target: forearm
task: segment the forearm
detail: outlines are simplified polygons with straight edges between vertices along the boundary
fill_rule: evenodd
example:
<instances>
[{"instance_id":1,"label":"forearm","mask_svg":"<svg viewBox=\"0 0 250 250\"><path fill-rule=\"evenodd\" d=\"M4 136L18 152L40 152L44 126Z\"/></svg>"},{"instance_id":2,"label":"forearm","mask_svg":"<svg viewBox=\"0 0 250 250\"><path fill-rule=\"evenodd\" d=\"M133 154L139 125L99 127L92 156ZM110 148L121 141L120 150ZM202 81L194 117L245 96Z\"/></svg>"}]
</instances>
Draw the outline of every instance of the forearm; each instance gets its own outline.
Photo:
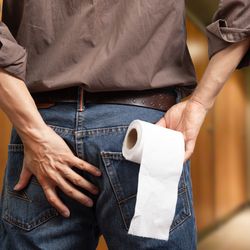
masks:
<instances>
[{"instance_id":1,"label":"forearm","mask_svg":"<svg viewBox=\"0 0 250 250\"><path fill-rule=\"evenodd\" d=\"M230 46L214 55L211 59L199 84L193 94L191 99L202 104L206 109L210 109L213 105L216 97L224 85L227 80L234 71L239 63L246 53L250 46L250 39L241 42Z\"/></svg>"},{"instance_id":2,"label":"forearm","mask_svg":"<svg viewBox=\"0 0 250 250\"><path fill-rule=\"evenodd\" d=\"M66 195L88 207L93 206L93 200L74 186L78 186L86 190L94 195L98 193L98 188L90 182L81 176L71 168L73 166L94 176L101 176L100 170L87 162L75 156L64 140L49 127L45 123L40 115L32 98L24 82L0 70L0 106L8 116L15 127L23 142L24 146L24 157L22 163L22 170L17 184L15 185L14 190L19 191L23 189L29 185L31 176L34 175L43 189L44 193L50 204L58 210L63 216L67 217L70 215L70 211L57 194L56 187L62 190Z\"/></svg>"},{"instance_id":3,"label":"forearm","mask_svg":"<svg viewBox=\"0 0 250 250\"><path fill-rule=\"evenodd\" d=\"M35 140L39 140L41 132L46 126L46 125L39 113L33 100L24 82L8 74L4 70L0 69L0 108L5 112L15 128L16 128L23 141L29 140L31 138Z\"/></svg>"}]
</instances>

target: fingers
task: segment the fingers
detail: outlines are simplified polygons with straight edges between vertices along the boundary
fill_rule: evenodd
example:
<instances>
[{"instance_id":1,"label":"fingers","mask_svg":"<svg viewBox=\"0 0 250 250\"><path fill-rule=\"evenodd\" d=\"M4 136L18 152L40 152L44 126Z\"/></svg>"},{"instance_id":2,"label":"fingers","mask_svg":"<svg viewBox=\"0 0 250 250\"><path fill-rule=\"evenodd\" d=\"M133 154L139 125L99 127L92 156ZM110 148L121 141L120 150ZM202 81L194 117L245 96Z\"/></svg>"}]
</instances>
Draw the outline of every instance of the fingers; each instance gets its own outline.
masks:
<instances>
[{"instance_id":1,"label":"fingers","mask_svg":"<svg viewBox=\"0 0 250 250\"><path fill-rule=\"evenodd\" d=\"M32 175L32 174L27 168L23 166L20 176L18 183L15 185L14 189L15 191L19 191L24 188L25 188L29 181Z\"/></svg>"},{"instance_id":2,"label":"fingers","mask_svg":"<svg viewBox=\"0 0 250 250\"><path fill-rule=\"evenodd\" d=\"M59 199L55 189L56 186L62 190L66 195L88 207L93 207L93 201L87 196L82 193L78 190L72 185L64 179L64 176L74 183L74 184L82 187L94 194L98 194L98 189L91 183L86 180L69 168L62 171L55 173L47 178L39 177L38 180L42 187L44 191L46 197L49 203L54 207L55 207L60 214L65 217L70 217L70 212L66 205Z\"/></svg>"},{"instance_id":3,"label":"fingers","mask_svg":"<svg viewBox=\"0 0 250 250\"><path fill-rule=\"evenodd\" d=\"M155 124L161 126L162 127L166 127L166 125L165 118L163 117Z\"/></svg>"},{"instance_id":4,"label":"fingers","mask_svg":"<svg viewBox=\"0 0 250 250\"><path fill-rule=\"evenodd\" d=\"M57 184L56 184L65 194L79 202L88 207L92 207L93 205L93 201L88 197L79 191L68 182L60 176L58 176L57 179Z\"/></svg>"},{"instance_id":5,"label":"fingers","mask_svg":"<svg viewBox=\"0 0 250 250\"><path fill-rule=\"evenodd\" d=\"M188 140L190 141L186 141L185 148L185 160L183 161L187 161L189 158L190 160L190 158L193 153L195 145L195 140Z\"/></svg>"},{"instance_id":6,"label":"fingers","mask_svg":"<svg viewBox=\"0 0 250 250\"><path fill-rule=\"evenodd\" d=\"M157 125L161 126L165 128L174 129L176 130L175 124L172 124L171 118L172 110L173 109L169 109L164 115L156 124Z\"/></svg>"},{"instance_id":7,"label":"fingers","mask_svg":"<svg viewBox=\"0 0 250 250\"><path fill-rule=\"evenodd\" d=\"M74 166L80 169L90 173L91 174L95 176L100 176L102 174L100 170L96 167L85 161L75 156L72 156L72 158L69 163Z\"/></svg>"},{"instance_id":8,"label":"fingers","mask_svg":"<svg viewBox=\"0 0 250 250\"><path fill-rule=\"evenodd\" d=\"M93 194L98 194L98 192L99 192L97 187L88 181L86 180L81 176L71 169L69 168L67 168L63 170L61 174L67 178L69 180L76 185L81 187L87 190Z\"/></svg>"},{"instance_id":9,"label":"fingers","mask_svg":"<svg viewBox=\"0 0 250 250\"><path fill-rule=\"evenodd\" d=\"M70 212L69 210L61 200L59 199L54 186L48 183L40 183L44 191L46 197L48 201L62 216L66 217L66 218L70 216Z\"/></svg>"},{"instance_id":10,"label":"fingers","mask_svg":"<svg viewBox=\"0 0 250 250\"><path fill-rule=\"evenodd\" d=\"M54 207L55 207L60 214L65 217L69 217L70 216L70 212L68 208L65 205L59 198L57 194L56 195L55 185L47 181L41 181L40 179L40 183L44 191L46 197L49 203ZM58 186L65 194L79 202L88 207L92 207L93 206L93 202L90 198L83 194L72 186L71 184L64 180L61 176L57 176L56 186Z\"/></svg>"}]
</instances>

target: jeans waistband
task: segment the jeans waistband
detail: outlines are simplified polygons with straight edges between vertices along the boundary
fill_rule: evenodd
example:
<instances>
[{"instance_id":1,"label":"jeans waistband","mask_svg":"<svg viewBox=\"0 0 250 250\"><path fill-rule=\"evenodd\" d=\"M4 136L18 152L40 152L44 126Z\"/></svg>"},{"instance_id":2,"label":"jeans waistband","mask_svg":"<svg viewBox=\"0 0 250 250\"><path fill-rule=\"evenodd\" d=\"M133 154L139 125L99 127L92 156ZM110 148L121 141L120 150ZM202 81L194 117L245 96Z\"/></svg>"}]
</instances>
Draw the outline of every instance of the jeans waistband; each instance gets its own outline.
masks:
<instances>
[{"instance_id":1,"label":"jeans waistband","mask_svg":"<svg viewBox=\"0 0 250 250\"><path fill-rule=\"evenodd\" d=\"M33 93L32 96L34 100L37 105L42 104L52 104L58 102L77 102L80 97L80 102L86 104L122 104L139 106L151 108L163 111L166 111L172 106L176 103L177 95L175 89L172 87L156 89L138 90L119 91L99 92L92 92L86 91L83 87L79 86L45 92L37 93Z\"/></svg>"}]
</instances>

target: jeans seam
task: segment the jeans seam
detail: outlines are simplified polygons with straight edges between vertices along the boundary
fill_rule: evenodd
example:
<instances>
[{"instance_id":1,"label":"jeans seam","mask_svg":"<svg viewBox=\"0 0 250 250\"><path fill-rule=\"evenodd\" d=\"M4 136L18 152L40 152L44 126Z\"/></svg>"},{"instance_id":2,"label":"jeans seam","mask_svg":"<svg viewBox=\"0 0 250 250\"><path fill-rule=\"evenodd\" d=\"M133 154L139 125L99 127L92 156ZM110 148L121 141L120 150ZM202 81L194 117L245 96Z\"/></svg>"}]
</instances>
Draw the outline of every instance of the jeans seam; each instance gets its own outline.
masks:
<instances>
[{"instance_id":1,"label":"jeans seam","mask_svg":"<svg viewBox=\"0 0 250 250\"><path fill-rule=\"evenodd\" d=\"M78 133L84 136L91 136L102 135L116 133L123 133L128 129L128 125L119 125L121 126L106 127L102 128L98 128L82 130L80 131L79 129Z\"/></svg>"},{"instance_id":2,"label":"jeans seam","mask_svg":"<svg viewBox=\"0 0 250 250\"><path fill-rule=\"evenodd\" d=\"M50 209L44 212L43 211L43 215L38 217L37 219L32 222L28 223L25 223L21 222L10 215L9 213L5 212L3 216L3 219L9 223L22 229L28 231L30 231L34 229L43 224L49 220L59 215L59 214L54 208L50 208Z\"/></svg>"},{"instance_id":3,"label":"jeans seam","mask_svg":"<svg viewBox=\"0 0 250 250\"><path fill-rule=\"evenodd\" d=\"M111 185L119 207L120 213L122 217L126 230L128 230L129 224L129 220L130 216L127 208L126 207L126 201L130 200L132 198L136 197L137 194L131 195L122 199L122 195L118 196L116 186L114 185L114 181L111 177L112 173L107 169L112 165L111 160L126 160L123 156L121 152L101 151L101 155L103 159L109 180L109 181ZM178 227L191 216L190 205L188 199L188 193L185 176L185 172L183 172L181 176L182 185L181 186L178 190L178 195L182 201L182 208L180 213L180 217L175 220L173 220L173 227L169 230L171 231L175 230ZM118 188L122 191L122 186Z\"/></svg>"},{"instance_id":4,"label":"jeans seam","mask_svg":"<svg viewBox=\"0 0 250 250\"><path fill-rule=\"evenodd\" d=\"M106 157L107 158L103 158L104 164L107 174L109 181L110 184L113 190L113 192L115 196L115 198L117 202L120 212L124 225L126 229L127 230L128 230L127 221L127 219L125 218L129 217L125 215L122 209L121 204L119 201L120 199L118 197L117 190L114 185L113 181L111 179L110 173L107 168L109 167L107 166L111 166L111 164L110 159Z\"/></svg>"},{"instance_id":5,"label":"jeans seam","mask_svg":"<svg viewBox=\"0 0 250 250\"><path fill-rule=\"evenodd\" d=\"M9 144L8 147L8 152L23 152L24 151L24 147L23 144L19 143L21 144Z\"/></svg>"},{"instance_id":6,"label":"jeans seam","mask_svg":"<svg viewBox=\"0 0 250 250\"><path fill-rule=\"evenodd\" d=\"M125 159L123 156L122 152L117 152L105 151L101 151L101 154L103 158L106 158L116 160L121 160Z\"/></svg>"},{"instance_id":7,"label":"jeans seam","mask_svg":"<svg viewBox=\"0 0 250 250\"><path fill-rule=\"evenodd\" d=\"M124 203L129 200L137 196L137 194L133 194L135 195L131 195L125 198L120 200L119 203L120 204Z\"/></svg>"},{"instance_id":8,"label":"jeans seam","mask_svg":"<svg viewBox=\"0 0 250 250\"><path fill-rule=\"evenodd\" d=\"M185 215L185 216L182 215L180 219L181 220L172 221L176 223L174 224L172 228L171 226L170 232L174 231L176 229L181 225L190 217L191 217L192 214L191 213L190 205L188 199L188 193L186 188L186 191L181 193L181 195L184 196L184 200L185 198L184 203L187 204L182 207L184 207Z\"/></svg>"},{"instance_id":9,"label":"jeans seam","mask_svg":"<svg viewBox=\"0 0 250 250\"><path fill-rule=\"evenodd\" d=\"M55 125L47 124L47 126L51 127L53 130L60 133L60 132L64 134L64 135L71 134L71 135L74 134L74 129L63 127L62 127Z\"/></svg>"},{"instance_id":10,"label":"jeans seam","mask_svg":"<svg viewBox=\"0 0 250 250\"><path fill-rule=\"evenodd\" d=\"M25 191L14 191L14 190L12 191L9 186L7 189L7 193L12 196L19 199L30 202L32 202L32 200L30 199Z\"/></svg>"}]
</instances>

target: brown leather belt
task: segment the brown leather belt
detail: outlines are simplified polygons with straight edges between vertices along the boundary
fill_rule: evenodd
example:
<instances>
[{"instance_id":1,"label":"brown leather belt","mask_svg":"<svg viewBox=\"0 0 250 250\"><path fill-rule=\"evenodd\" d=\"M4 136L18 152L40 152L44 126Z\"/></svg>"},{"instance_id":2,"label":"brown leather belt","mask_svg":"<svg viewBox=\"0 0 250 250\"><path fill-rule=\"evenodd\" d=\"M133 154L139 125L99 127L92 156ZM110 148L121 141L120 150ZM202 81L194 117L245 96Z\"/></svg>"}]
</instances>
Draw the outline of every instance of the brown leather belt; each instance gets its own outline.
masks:
<instances>
[{"instance_id":1,"label":"brown leather belt","mask_svg":"<svg viewBox=\"0 0 250 250\"><path fill-rule=\"evenodd\" d=\"M142 90L124 91L100 92L88 92L80 87L72 87L68 88L46 92L32 93L32 96L35 102L38 107L49 107L54 105L58 102L76 102L82 93L81 98L85 104L122 104L140 106L159 110L163 111L167 111L170 107L176 104L176 93L173 87L161 89ZM81 94L79 91L82 90Z\"/></svg>"}]
</instances>

